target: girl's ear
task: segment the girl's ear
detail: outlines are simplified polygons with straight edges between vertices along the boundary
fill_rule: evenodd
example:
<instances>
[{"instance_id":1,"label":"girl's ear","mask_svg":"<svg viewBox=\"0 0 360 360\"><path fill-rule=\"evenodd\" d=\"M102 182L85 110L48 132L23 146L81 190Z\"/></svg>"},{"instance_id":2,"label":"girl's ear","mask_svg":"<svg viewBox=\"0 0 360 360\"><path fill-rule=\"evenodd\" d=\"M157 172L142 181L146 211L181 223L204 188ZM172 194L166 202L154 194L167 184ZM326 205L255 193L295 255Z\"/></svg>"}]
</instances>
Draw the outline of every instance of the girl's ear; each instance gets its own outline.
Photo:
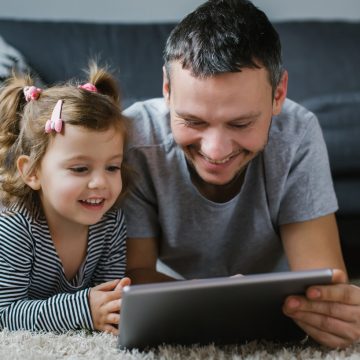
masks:
<instances>
[{"instance_id":1,"label":"girl's ear","mask_svg":"<svg viewBox=\"0 0 360 360\"><path fill-rule=\"evenodd\" d=\"M37 171L33 170L32 172L29 172L31 164L30 165L30 160L29 156L25 155L22 155L18 158L17 163L17 168L25 184L26 184L34 190L40 190L41 186Z\"/></svg>"}]
</instances>

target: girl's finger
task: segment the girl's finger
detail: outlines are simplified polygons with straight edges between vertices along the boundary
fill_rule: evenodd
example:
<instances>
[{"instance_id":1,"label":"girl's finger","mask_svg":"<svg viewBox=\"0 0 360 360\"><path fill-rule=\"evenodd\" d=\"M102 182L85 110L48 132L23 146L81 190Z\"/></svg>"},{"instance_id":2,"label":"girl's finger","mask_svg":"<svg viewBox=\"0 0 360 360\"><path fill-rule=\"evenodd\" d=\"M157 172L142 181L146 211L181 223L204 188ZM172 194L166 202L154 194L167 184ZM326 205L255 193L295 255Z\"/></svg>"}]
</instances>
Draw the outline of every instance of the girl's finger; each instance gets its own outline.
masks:
<instances>
[{"instance_id":1,"label":"girl's finger","mask_svg":"<svg viewBox=\"0 0 360 360\"><path fill-rule=\"evenodd\" d=\"M94 287L93 289L100 291L107 291L114 290L117 286L120 281L120 279L117 279L103 283L100 284Z\"/></svg>"}]
</instances>

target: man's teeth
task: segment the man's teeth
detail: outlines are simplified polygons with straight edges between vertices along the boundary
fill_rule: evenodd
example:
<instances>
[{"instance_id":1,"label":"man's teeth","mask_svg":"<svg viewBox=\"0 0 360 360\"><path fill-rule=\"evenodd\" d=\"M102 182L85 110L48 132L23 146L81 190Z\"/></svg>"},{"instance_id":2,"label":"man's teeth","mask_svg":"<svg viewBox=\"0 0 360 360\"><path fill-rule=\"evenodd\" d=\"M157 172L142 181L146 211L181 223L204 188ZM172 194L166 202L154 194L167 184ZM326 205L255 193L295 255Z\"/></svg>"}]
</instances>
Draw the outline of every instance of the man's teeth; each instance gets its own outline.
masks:
<instances>
[{"instance_id":1,"label":"man's teeth","mask_svg":"<svg viewBox=\"0 0 360 360\"><path fill-rule=\"evenodd\" d=\"M87 200L83 200L83 202L90 204L95 204L93 205L99 204L104 200L102 199L89 199Z\"/></svg>"},{"instance_id":2,"label":"man's teeth","mask_svg":"<svg viewBox=\"0 0 360 360\"><path fill-rule=\"evenodd\" d=\"M227 158L222 160L213 160L206 157L205 157L207 161L213 164L223 164L230 160L230 157Z\"/></svg>"},{"instance_id":3,"label":"man's teeth","mask_svg":"<svg viewBox=\"0 0 360 360\"><path fill-rule=\"evenodd\" d=\"M229 156L228 157L221 160L214 160L209 158L201 152L200 153L206 160L207 161L213 164L223 164L227 162L232 158L240 153L240 151L238 151L233 153Z\"/></svg>"}]
</instances>

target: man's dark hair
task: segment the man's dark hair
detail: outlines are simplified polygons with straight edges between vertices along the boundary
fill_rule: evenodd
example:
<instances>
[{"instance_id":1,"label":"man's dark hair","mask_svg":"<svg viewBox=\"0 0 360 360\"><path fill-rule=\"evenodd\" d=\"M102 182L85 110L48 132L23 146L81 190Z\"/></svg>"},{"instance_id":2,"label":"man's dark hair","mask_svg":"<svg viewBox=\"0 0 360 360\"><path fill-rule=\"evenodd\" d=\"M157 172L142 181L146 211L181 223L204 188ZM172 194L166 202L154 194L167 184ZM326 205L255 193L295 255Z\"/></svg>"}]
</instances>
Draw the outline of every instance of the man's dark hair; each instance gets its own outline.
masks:
<instances>
[{"instance_id":1,"label":"man's dark hair","mask_svg":"<svg viewBox=\"0 0 360 360\"><path fill-rule=\"evenodd\" d=\"M247 0L209 0L185 17L173 30L169 36L164 51L164 59L167 75L170 81L170 69L172 61L179 61L183 68L190 70L193 76L203 78L226 72L239 72L243 68L259 68L263 66L268 70L270 83L274 92L281 79L282 73L281 46L278 34L264 13Z\"/></svg>"}]
</instances>

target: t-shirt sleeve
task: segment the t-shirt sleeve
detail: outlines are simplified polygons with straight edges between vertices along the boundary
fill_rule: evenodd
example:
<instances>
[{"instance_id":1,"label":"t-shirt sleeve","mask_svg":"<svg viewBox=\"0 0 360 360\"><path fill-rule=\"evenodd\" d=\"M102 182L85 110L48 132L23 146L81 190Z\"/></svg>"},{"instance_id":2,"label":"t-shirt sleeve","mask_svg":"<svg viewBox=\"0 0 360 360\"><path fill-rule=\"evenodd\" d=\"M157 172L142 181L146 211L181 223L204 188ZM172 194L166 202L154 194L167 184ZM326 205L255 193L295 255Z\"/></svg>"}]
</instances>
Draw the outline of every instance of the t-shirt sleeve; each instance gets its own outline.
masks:
<instances>
[{"instance_id":1,"label":"t-shirt sleeve","mask_svg":"<svg viewBox=\"0 0 360 360\"><path fill-rule=\"evenodd\" d=\"M125 219L123 211L120 208L119 210L109 213L107 220L104 224L106 227L106 232L103 252L95 271L92 280L92 285L95 285L116 279L120 279L124 277L126 268L126 241L127 235Z\"/></svg>"},{"instance_id":2,"label":"t-shirt sleeve","mask_svg":"<svg viewBox=\"0 0 360 360\"><path fill-rule=\"evenodd\" d=\"M338 204L334 189L330 168L328 155L326 146L320 126L316 116L308 112L309 119L308 124L299 141L287 152L291 160L283 184L283 195L281 198L278 220L279 225L288 223L305 221L313 219L333 213L338 210Z\"/></svg>"},{"instance_id":3,"label":"t-shirt sleeve","mask_svg":"<svg viewBox=\"0 0 360 360\"><path fill-rule=\"evenodd\" d=\"M7 328L11 330L49 331L60 332L82 328L93 329L88 298L89 289L82 290L72 294L59 294L43 300L33 300L28 298L28 289L30 285L34 252L29 225L24 218L18 215L3 213L0 218L0 329Z\"/></svg>"}]
</instances>

